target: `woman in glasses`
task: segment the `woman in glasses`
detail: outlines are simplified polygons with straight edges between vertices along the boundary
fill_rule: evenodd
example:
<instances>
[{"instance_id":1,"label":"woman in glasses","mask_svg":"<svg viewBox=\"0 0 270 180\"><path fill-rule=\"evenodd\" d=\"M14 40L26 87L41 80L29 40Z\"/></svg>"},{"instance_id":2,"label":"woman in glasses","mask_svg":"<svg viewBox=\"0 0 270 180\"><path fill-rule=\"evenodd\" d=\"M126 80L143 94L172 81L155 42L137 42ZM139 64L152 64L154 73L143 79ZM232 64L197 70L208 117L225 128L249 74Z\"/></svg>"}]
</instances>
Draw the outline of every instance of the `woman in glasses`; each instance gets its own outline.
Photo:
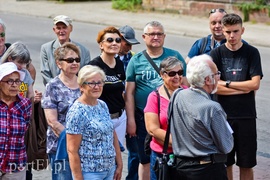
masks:
<instances>
[{"instance_id":1,"label":"woman in glasses","mask_svg":"<svg viewBox=\"0 0 270 180\"><path fill-rule=\"evenodd\" d=\"M152 92L149 94L146 106L144 110L145 119L145 123L147 131L152 137L152 141L150 143L151 152L150 159L150 176L151 180L156 180L157 178L154 170L153 170L156 161L156 157L162 157L163 144L165 139L165 136L167 128L167 111L171 95L174 91L180 87L187 88L187 87L182 85L183 71L183 66L180 60L175 57L171 56L163 60L160 65L160 75L164 82L157 90ZM172 153L172 149L171 144L172 142L170 137L169 144L168 153Z\"/></svg>"},{"instance_id":2,"label":"woman in glasses","mask_svg":"<svg viewBox=\"0 0 270 180\"><path fill-rule=\"evenodd\" d=\"M99 45L101 52L101 54L90 62L91 65L95 65L99 67L104 71L106 76L105 80L105 84L100 99L104 101L107 105L109 109L111 119L113 120L115 130L117 134L120 143L123 145L126 131L126 114L124 108L125 108L125 104L123 96L124 88L125 73L124 68L123 62L115 57L119 52L121 44L121 36L119 31L114 27L107 27L99 32L97 38L97 42Z\"/></svg>"},{"instance_id":3,"label":"woman in glasses","mask_svg":"<svg viewBox=\"0 0 270 180\"><path fill-rule=\"evenodd\" d=\"M68 161L64 159L60 159L56 163L56 152L57 152L59 136L61 136L61 139L65 137L65 133L61 133L64 131L66 123L66 115L69 105L71 104L81 95L79 86L77 82L77 74L79 70L80 66L80 52L77 46L71 43L67 42L60 47L56 49L54 55L56 64L60 70L60 74L47 83L45 92L41 102L48 123L47 138L47 151L48 155L52 168L52 179L54 180L60 178L67 180L72 179L71 173ZM64 151L59 153L64 155Z\"/></svg>"},{"instance_id":4,"label":"woman in glasses","mask_svg":"<svg viewBox=\"0 0 270 180\"><path fill-rule=\"evenodd\" d=\"M24 142L24 136L27 129L30 123L31 111L31 101L28 99L18 95L20 85L25 76L24 72L18 70L16 65L12 62L8 62L0 65L0 117L1 121L0 126L0 179L8 179L21 180L26 178L26 162L27 164L26 148Z\"/></svg>"},{"instance_id":5,"label":"woman in glasses","mask_svg":"<svg viewBox=\"0 0 270 180\"><path fill-rule=\"evenodd\" d=\"M80 87L82 94L69 109L66 118L67 123L66 127L67 137L67 147L72 174L74 179L111 179L120 180L123 166L122 163L121 154L116 134L110 117L109 110L105 102L99 99L102 93L105 79L106 78L104 72L98 66L86 65L79 72L77 81Z\"/></svg>"}]
</instances>

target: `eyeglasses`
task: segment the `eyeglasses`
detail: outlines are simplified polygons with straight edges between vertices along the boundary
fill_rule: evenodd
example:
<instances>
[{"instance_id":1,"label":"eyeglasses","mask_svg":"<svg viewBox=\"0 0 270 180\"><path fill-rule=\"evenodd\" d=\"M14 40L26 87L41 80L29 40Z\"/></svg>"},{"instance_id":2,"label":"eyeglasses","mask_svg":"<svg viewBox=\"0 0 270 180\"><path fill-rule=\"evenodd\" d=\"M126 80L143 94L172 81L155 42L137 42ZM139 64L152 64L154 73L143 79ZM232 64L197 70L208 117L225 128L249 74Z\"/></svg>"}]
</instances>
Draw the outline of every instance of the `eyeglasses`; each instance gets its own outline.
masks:
<instances>
[{"instance_id":1,"label":"eyeglasses","mask_svg":"<svg viewBox=\"0 0 270 180\"><path fill-rule=\"evenodd\" d=\"M178 70L180 71L172 71L168 72L164 71L164 73L165 73L170 77L174 77L177 73L179 76L183 75L183 70Z\"/></svg>"},{"instance_id":2,"label":"eyeglasses","mask_svg":"<svg viewBox=\"0 0 270 180\"><path fill-rule=\"evenodd\" d=\"M210 10L209 15L216 12L226 13L227 15L227 13L224 9L220 8L216 9L211 9L211 12Z\"/></svg>"},{"instance_id":3,"label":"eyeglasses","mask_svg":"<svg viewBox=\"0 0 270 180\"><path fill-rule=\"evenodd\" d=\"M163 36L165 34L163 33L143 33L146 35L150 37L150 38L154 38L156 36L159 38Z\"/></svg>"},{"instance_id":4,"label":"eyeglasses","mask_svg":"<svg viewBox=\"0 0 270 180\"><path fill-rule=\"evenodd\" d=\"M102 41L102 42L106 41L110 43L112 43L114 41L117 43L121 43L121 38L118 38L120 37L113 39L115 38L108 37L110 38L106 38L108 39Z\"/></svg>"},{"instance_id":5,"label":"eyeglasses","mask_svg":"<svg viewBox=\"0 0 270 180\"><path fill-rule=\"evenodd\" d=\"M219 76L221 75L221 72L219 70L218 72L213 74L215 77L216 75Z\"/></svg>"},{"instance_id":6,"label":"eyeglasses","mask_svg":"<svg viewBox=\"0 0 270 180\"><path fill-rule=\"evenodd\" d=\"M1 32L3 33L0 33L0 37L5 37L5 32Z\"/></svg>"},{"instance_id":7,"label":"eyeglasses","mask_svg":"<svg viewBox=\"0 0 270 180\"><path fill-rule=\"evenodd\" d=\"M82 83L85 84L92 88L95 88L96 86L101 87L103 87L105 83L103 82L105 81L100 81L96 82L86 82Z\"/></svg>"},{"instance_id":8,"label":"eyeglasses","mask_svg":"<svg viewBox=\"0 0 270 180\"><path fill-rule=\"evenodd\" d=\"M60 59L60 61L64 61L68 63L73 63L75 60L76 63L80 63L80 58L69 58L65 59Z\"/></svg>"},{"instance_id":9,"label":"eyeglasses","mask_svg":"<svg viewBox=\"0 0 270 180\"><path fill-rule=\"evenodd\" d=\"M5 82L10 85L13 85L15 82L16 85L20 85L22 82L22 81L18 79L16 80L10 79L6 81L2 81L0 82Z\"/></svg>"}]
</instances>

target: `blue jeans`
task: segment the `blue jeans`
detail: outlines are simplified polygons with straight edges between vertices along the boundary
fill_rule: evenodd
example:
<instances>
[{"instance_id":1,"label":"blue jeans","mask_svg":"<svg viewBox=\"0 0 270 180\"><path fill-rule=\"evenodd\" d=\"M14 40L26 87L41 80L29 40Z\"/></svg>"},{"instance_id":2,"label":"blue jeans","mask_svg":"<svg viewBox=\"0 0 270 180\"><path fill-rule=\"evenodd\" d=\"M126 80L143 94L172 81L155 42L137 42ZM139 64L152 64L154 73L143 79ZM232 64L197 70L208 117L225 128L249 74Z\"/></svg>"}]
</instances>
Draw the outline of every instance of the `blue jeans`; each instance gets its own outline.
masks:
<instances>
[{"instance_id":1,"label":"blue jeans","mask_svg":"<svg viewBox=\"0 0 270 180\"><path fill-rule=\"evenodd\" d=\"M74 179L72 177L71 170L69 164L69 162L64 160L62 161L55 162L54 163L56 154L54 153L49 153L48 155L52 170L52 180L70 180Z\"/></svg>"},{"instance_id":2,"label":"blue jeans","mask_svg":"<svg viewBox=\"0 0 270 180\"><path fill-rule=\"evenodd\" d=\"M129 137L129 135L126 135L126 145L128 152L128 173L126 177L126 180L138 180L138 169L139 163L138 148L137 144L136 137Z\"/></svg>"},{"instance_id":3,"label":"blue jeans","mask_svg":"<svg viewBox=\"0 0 270 180\"><path fill-rule=\"evenodd\" d=\"M86 180L113 180L114 175L116 168L116 166L113 166L110 170L106 171L98 172L84 172L84 171L82 172L83 176L83 179Z\"/></svg>"},{"instance_id":4,"label":"blue jeans","mask_svg":"<svg viewBox=\"0 0 270 180\"><path fill-rule=\"evenodd\" d=\"M162 154L157 154L156 152L152 151L151 150L150 161L150 180L156 180L157 179L154 169L155 164L157 156L160 157L162 157Z\"/></svg>"}]
</instances>

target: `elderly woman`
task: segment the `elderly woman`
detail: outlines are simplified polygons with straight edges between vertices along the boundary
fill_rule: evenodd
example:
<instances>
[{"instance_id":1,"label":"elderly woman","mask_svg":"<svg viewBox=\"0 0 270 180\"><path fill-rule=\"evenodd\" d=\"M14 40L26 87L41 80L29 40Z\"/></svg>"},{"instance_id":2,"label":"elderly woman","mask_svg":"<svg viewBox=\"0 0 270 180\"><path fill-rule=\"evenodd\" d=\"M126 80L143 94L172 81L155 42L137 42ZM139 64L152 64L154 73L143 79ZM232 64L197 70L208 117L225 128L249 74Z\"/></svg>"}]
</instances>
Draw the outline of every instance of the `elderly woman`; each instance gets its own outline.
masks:
<instances>
[{"instance_id":1,"label":"elderly woman","mask_svg":"<svg viewBox=\"0 0 270 180\"><path fill-rule=\"evenodd\" d=\"M114 179L119 180L121 179L122 169L123 168L120 149L115 131L114 130L107 105L103 101L98 99L102 93L105 79L105 74L98 66L87 65L81 69L78 75L78 82L82 94L74 103L70 108L67 114L67 123L66 127L67 137L67 146L70 164L73 176L75 180L90 179L105 179L110 180Z\"/></svg>"},{"instance_id":2,"label":"elderly woman","mask_svg":"<svg viewBox=\"0 0 270 180\"><path fill-rule=\"evenodd\" d=\"M71 43L65 43L60 47L56 49L54 54L55 58L56 64L61 71L60 74L53 79L46 85L46 89L43 97L41 103L45 113L46 118L48 123L47 138L47 151L52 168L52 180L59 178L66 179L64 180L72 179L71 173L68 161L55 162L58 138L61 133L65 128L66 124L66 115L69 105L73 103L80 95L80 90L79 86L77 82L77 74L80 68L80 52L77 46Z\"/></svg>"},{"instance_id":3,"label":"elderly woman","mask_svg":"<svg viewBox=\"0 0 270 180\"><path fill-rule=\"evenodd\" d=\"M117 134L119 141L123 145L126 132L126 113L124 109L125 107L125 102L123 97L124 87L125 74L123 62L120 60L115 58L116 54L119 53L120 48L121 44L121 35L119 31L114 27L107 27L99 32L97 38L97 42L101 50L101 54L95 58L91 62L90 60L90 65L95 65L99 67L104 71L106 76L105 83L102 94L101 93L100 99L104 101L107 105L109 109L111 119L113 120L115 130Z\"/></svg>"},{"instance_id":4,"label":"elderly woman","mask_svg":"<svg viewBox=\"0 0 270 180\"><path fill-rule=\"evenodd\" d=\"M162 153L165 136L167 128L167 122L168 120L167 115L167 111L171 95L177 88L181 87L182 80L183 76L183 66L180 60L175 57L168 57L161 62L160 67L160 75L164 81L163 85L159 87L157 91L154 91L149 94L146 106L144 110L145 116L145 122L148 133L152 136L152 140L150 144L151 149L152 149L150 161L150 174L151 180L155 180L157 179L153 168L155 164L156 157L162 157ZM168 153L172 152L171 141L170 137L169 144ZM160 110L160 112L157 111ZM158 106L159 103L159 108Z\"/></svg>"},{"instance_id":5,"label":"elderly woman","mask_svg":"<svg viewBox=\"0 0 270 180\"><path fill-rule=\"evenodd\" d=\"M25 77L23 80L22 84L20 84L20 95L29 99L34 98L33 83L34 81L31 76L28 70L27 71L28 64L29 66L31 62L30 53L26 46L23 43L19 42L15 42L7 49L5 53L2 57L1 59L1 63L12 62L16 64L18 69L24 72L25 73Z\"/></svg>"},{"instance_id":6,"label":"elderly woman","mask_svg":"<svg viewBox=\"0 0 270 180\"><path fill-rule=\"evenodd\" d=\"M15 64L11 62L8 62L0 65L0 117L1 121L0 126L0 179L8 179L21 180L26 178L26 162L27 164L26 150L24 142L24 136L27 129L29 125L31 114L31 101L18 95L19 91L19 87L21 83L24 78L25 74L24 72L18 70Z\"/></svg>"}]
</instances>

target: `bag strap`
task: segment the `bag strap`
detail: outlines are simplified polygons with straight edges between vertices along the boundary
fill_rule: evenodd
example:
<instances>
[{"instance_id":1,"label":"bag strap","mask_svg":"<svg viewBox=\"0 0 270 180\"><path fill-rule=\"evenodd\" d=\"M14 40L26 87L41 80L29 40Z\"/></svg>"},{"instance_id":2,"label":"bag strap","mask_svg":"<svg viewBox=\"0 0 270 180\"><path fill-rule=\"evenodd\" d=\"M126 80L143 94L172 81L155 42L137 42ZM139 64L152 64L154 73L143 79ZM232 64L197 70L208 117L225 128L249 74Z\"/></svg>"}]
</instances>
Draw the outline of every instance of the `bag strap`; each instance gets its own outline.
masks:
<instances>
[{"instance_id":1,"label":"bag strap","mask_svg":"<svg viewBox=\"0 0 270 180\"><path fill-rule=\"evenodd\" d=\"M203 37L205 38L202 38L201 46L199 52L200 54L204 54L204 50L205 51L208 39L208 37Z\"/></svg>"},{"instance_id":2,"label":"bag strap","mask_svg":"<svg viewBox=\"0 0 270 180\"><path fill-rule=\"evenodd\" d=\"M160 119L160 95L158 91L158 89L155 90L157 96L158 108L158 116Z\"/></svg>"},{"instance_id":3,"label":"bag strap","mask_svg":"<svg viewBox=\"0 0 270 180\"><path fill-rule=\"evenodd\" d=\"M172 100L170 102L168 109L168 124L166 133L165 137L164 146L163 144L163 149L162 153L165 154L167 154L168 146L169 143L170 129L171 120L173 112L173 106L175 98L179 91L183 90L184 89L180 88L178 89L173 93Z\"/></svg>"},{"instance_id":4,"label":"bag strap","mask_svg":"<svg viewBox=\"0 0 270 180\"><path fill-rule=\"evenodd\" d=\"M146 51L145 49L143 52L143 53L145 57L146 57L150 64L151 64L158 74L160 74L160 72L158 71L160 71L158 67L153 61L151 57L150 57Z\"/></svg>"}]
</instances>

